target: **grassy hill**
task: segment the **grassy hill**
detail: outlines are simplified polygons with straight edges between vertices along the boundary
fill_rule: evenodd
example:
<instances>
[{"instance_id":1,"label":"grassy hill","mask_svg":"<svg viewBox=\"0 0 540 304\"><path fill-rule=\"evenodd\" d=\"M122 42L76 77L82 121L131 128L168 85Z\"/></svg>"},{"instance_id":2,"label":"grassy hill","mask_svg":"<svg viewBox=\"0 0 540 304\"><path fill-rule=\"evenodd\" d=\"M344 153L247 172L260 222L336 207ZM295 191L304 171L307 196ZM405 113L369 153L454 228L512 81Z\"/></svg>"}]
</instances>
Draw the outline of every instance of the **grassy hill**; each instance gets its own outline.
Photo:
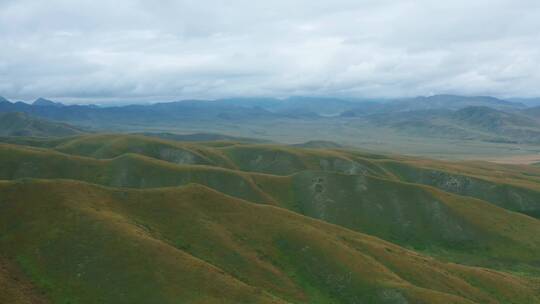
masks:
<instances>
[{"instance_id":1,"label":"grassy hill","mask_svg":"<svg viewBox=\"0 0 540 304\"><path fill-rule=\"evenodd\" d=\"M382 155L338 148L306 148L268 144L249 144L231 141L207 142L180 142L136 135L101 134L46 140L9 137L0 147L0 201L0 231L6 231L0 238L0 280L10 287L0 297L13 299L23 292L30 299L55 303L136 303L143 297L146 303L172 303L179 300L189 303L407 303L540 303L540 255L540 212L540 167L501 165L484 162L446 162L389 155Z\"/></svg>"},{"instance_id":2,"label":"grassy hill","mask_svg":"<svg viewBox=\"0 0 540 304\"><path fill-rule=\"evenodd\" d=\"M139 161L145 157L147 161L165 161L157 167L168 167L172 164L183 165L204 165L207 170L209 167L235 170L243 173L260 173L281 176L290 175L308 170L313 170L342 173L349 175L368 175L402 182L429 185L444 191L484 200L509 210L532 214L540 210L540 169L532 166L516 166L477 162L447 162L388 155L382 155L342 149L308 149L288 146L251 144L228 142L212 142L194 143L169 141L141 136L109 134L111 135L88 135L60 140L41 141L11 138L8 142L15 144L35 146L49 149L48 151L117 162L127 158L131 161Z\"/></svg>"},{"instance_id":3,"label":"grassy hill","mask_svg":"<svg viewBox=\"0 0 540 304\"><path fill-rule=\"evenodd\" d=\"M75 181L44 181L26 180L18 182L4 182L0 184L1 201L0 228L6 232L0 240L3 257L21 269L36 288L44 291L46 297L55 303L139 303L143 298L145 303L255 303L307 302L312 303L351 303L360 302L383 303L497 303L501 302L532 303L540 301L534 280L485 269L440 262L376 238L311 219L271 206L258 205L230 197L198 185L148 190L135 190L104 188Z\"/></svg>"},{"instance_id":4,"label":"grassy hill","mask_svg":"<svg viewBox=\"0 0 540 304\"><path fill-rule=\"evenodd\" d=\"M0 113L0 136L24 136L45 137L58 136L56 137L78 135L83 133L82 130L67 124L54 122L43 119L35 118L23 113L10 112L12 113Z\"/></svg>"}]
</instances>

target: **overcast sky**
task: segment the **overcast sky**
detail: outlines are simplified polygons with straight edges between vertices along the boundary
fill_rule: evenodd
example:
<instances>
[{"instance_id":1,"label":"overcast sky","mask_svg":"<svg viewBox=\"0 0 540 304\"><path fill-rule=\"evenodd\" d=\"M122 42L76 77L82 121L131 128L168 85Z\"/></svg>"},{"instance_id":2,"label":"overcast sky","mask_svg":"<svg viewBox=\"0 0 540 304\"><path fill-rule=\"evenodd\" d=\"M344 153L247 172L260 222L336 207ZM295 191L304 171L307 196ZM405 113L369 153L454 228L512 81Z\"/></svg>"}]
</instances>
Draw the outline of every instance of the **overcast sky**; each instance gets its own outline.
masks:
<instances>
[{"instance_id":1,"label":"overcast sky","mask_svg":"<svg viewBox=\"0 0 540 304\"><path fill-rule=\"evenodd\" d=\"M10 98L28 100L40 96L70 101L151 101L190 98L213 98L239 96L272 96L281 97L293 95L369 97L386 97L428 95L444 93L472 95L519 96L525 97L540 96L540 0L393 0L331 0L325 1L295 0L179 0L147 1L123 0L0 0L0 95Z\"/></svg>"}]
</instances>

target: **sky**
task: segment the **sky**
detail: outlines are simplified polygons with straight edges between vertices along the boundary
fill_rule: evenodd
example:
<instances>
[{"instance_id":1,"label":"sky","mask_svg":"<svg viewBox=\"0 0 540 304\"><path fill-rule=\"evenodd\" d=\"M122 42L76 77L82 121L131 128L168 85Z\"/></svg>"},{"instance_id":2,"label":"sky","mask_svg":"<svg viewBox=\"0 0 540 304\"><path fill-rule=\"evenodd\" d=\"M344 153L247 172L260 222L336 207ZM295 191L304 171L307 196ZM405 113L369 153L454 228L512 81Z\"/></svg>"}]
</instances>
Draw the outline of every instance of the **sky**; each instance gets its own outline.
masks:
<instances>
[{"instance_id":1,"label":"sky","mask_svg":"<svg viewBox=\"0 0 540 304\"><path fill-rule=\"evenodd\" d=\"M440 94L489 95L501 97L540 97L540 1L536 0L393 0L259 0L158 0L148 1L126 0L0 0L0 96L18 100L30 100L40 96L72 102L101 101L105 103L123 101L140 102L198 98L208 99L241 96L285 97L294 95L369 98L389 98Z\"/></svg>"}]
</instances>

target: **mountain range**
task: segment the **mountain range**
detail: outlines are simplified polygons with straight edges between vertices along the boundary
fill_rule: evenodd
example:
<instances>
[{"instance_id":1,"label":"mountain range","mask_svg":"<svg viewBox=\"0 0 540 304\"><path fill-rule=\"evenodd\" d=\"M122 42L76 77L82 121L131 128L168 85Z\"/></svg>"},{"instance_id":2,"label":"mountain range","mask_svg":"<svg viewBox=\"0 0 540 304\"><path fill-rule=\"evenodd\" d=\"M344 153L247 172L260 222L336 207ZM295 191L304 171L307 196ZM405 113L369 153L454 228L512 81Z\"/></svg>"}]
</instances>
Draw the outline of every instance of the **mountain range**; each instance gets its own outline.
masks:
<instances>
[{"instance_id":1,"label":"mountain range","mask_svg":"<svg viewBox=\"0 0 540 304\"><path fill-rule=\"evenodd\" d=\"M143 105L133 105L109 107L101 107L93 105L67 105L41 98L30 104L20 102L12 103L3 98L0 104L0 112L19 112L37 118L70 124L86 130L149 133L219 133L234 137L257 138L274 141L289 142L308 141L317 139L355 145L366 142L356 142L352 136L337 139L345 127L349 133L364 134L368 137L379 138L390 132L420 139L432 138L493 143L526 144L535 145L540 144L540 107L528 107L525 103L503 100L491 97L468 97L447 95L391 100L347 100L335 98L293 97L284 99L262 98L244 98L213 100L191 100ZM385 141L395 141L395 135Z\"/></svg>"},{"instance_id":2,"label":"mountain range","mask_svg":"<svg viewBox=\"0 0 540 304\"><path fill-rule=\"evenodd\" d=\"M423 110L373 114L364 116L352 123L367 122L376 126L391 128L402 133L406 133L424 137L443 137L457 139L517 143L540 143L540 119L532 114L536 109L524 111L505 111L483 106L469 106L458 110Z\"/></svg>"},{"instance_id":3,"label":"mountain range","mask_svg":"<svg viewBox=\"0 0 540 304\"><path fill-rule=\"evenodd\" d=\"M6 113L0 113L0 136L23 136L40 137L63 136L70 136L85 133L82 129L63 123L58 123L43 119L32 117L24 113L10 112Z\"/></svg>"}]
</instances>

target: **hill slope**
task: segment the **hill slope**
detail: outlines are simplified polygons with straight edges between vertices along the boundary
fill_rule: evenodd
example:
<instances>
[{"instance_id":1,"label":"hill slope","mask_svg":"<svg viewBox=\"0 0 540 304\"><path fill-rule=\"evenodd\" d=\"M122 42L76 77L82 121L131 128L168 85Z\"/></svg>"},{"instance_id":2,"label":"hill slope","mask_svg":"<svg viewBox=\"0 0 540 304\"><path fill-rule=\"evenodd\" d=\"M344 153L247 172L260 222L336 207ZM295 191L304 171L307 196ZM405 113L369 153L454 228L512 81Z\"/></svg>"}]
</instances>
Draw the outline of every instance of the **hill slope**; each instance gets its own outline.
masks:
<instances>
[{"instance_id":1,"label":"hill slope","mask_svg":"<svg viewBox=\"0 0 540 304\"><path fill-rule=\"evenodd\" d=\"M493 271L440 262L375 238L304 217L270 206L260 206L226 196L201 186L150 190L118 190L69 181L0 182L1 202L0 229L7 232L0 240L1 256L19 266L52 302L101 303L144 303L275 303L299 302L320 303L497 303L501 302L532 303L540 301L533 281Z\"/></svg>"},{"instance_id":2,"label":"hill slope","mask_svg":"<svg viewBox=\"0 0 540 304\"><path fill-rule=\"evenodd\" d=\"M276 146L229 145L221 147L170 142L137 136L93 135L67 140L56 146L62 153L53 150L5 144L0 145L0 179L12 180L24 178L74 179L107 186L137 188L151 188L199 183L229 195L256 203L274 205L358 231L368 233L399 244L420 250L432 251L444 258L470 264L509 269L521 265L534 271L540 249L540 239L523 235L540 235L540 222L493 206L497 205L512 210L533 213L540 209L537 199L540 195L534 187L534 180L530 181L530 189L467 176L452 174L392 160L357 158L350 152L304 149ZM176 158L163 158L178 153L191 162L178 162ZM455 195L450 192L490 199L486 201ZM425 186L433 182L440 190ZM459 187L460 179L467 187ZM518 194L521 201L512 200ZM493 223L488 219L501 219Z\"/></svg>"},{"instance_id":3,"label":"hill slope","mask_svg":"<svg viewBox=\"0 0 540 304\"><path fill-rule=\"evenodd\" d=\"M257 145L227 142L187 143L162 140L141 136L109 134L111 135L89 135L77 137L44 141L29 140L24 138L13 138L3 141L8 142L50 148L59 152L105 160L129 154L139 155L176 164L193 165L202 165L240 171L284 176L311 170L343 173L349 175L369 175L399 181L434 186L444 191L481 199L510 210L531 214L540 211L540 170L531 166L507 166L488 163L468 162L448 162L383 155L343 149L307 149L276 145Z\"/></svg>"},{"instance_id":4,"label":"hill slope","mask_svg":"<svg viewBox=\"0 0 540 304\"><path fill-rule=\"evenodd\" d=\"M55 139L10 138L0 145L0 264L0 281L9 287L0 293L0 300L13 301L21 294L26 295L22 301L49 301L53 303L138 303L143 298L145 303L392 303L540 303L540 220L533 218L540 209L540 169L536 167L501 165L482 162L444 162L334 148L327 149L225 142L178 142L136 135L95 134Z\"/></svg>"}]
</instances>

